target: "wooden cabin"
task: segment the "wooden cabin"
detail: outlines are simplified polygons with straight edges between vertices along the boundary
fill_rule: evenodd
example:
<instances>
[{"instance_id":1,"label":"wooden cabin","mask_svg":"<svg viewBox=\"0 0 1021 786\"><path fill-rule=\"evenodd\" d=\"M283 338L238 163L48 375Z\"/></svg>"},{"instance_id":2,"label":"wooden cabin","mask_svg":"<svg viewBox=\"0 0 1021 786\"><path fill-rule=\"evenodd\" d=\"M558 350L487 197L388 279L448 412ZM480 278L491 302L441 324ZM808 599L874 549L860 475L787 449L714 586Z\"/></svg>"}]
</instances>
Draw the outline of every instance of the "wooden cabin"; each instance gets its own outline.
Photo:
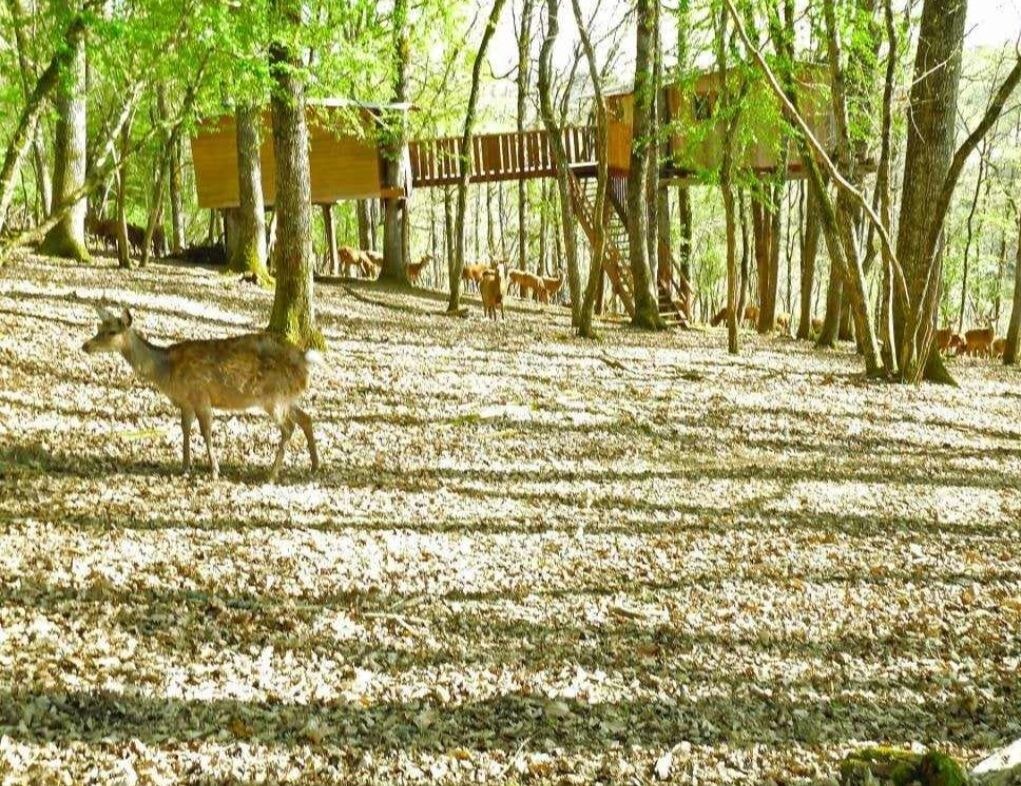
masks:
<instances>
[{"instance_id":1,"label":"wooden cabin","mask_svg":"<svg viewBox=\"0 0 1021 786\"><path fill-rule=\"evenodd\" d=\"M697 74L691 81L665 86L662 96L674 131L669 140L670 160L661 173L664 178L681 182L696 179L700 173L718 170L723 149L724 122L716 113L721 76L716 69ZM757 70L752 77L737 130L735 166L765 174L775 171L782 155L781 146L785 124L779 103L761 74ZM832 149L835 138L834 124L829 102L828 73L823 66L803 65L799 68L797 89L800 110L814 134L827 149ZM629 171L632 136L634 92L619 92L607 96L609 120L608 158L611 171L622 176ZM788 177L802 177L804 170L797 150L792 144L788 159ZM736 79L735 70L730 70L729 78Z\"/></svg>"},{"instance_id":2,"label":"wooden cabin","mask_svg":"<svg viewBox=\"0 0 1021 786\"><path fill-rule=\"evenodd\" d=\"M383 189L383 161L377 141L376 128L384 111L407 111L407 107L370 105L340 100L310 101L306 109L310 144L309 155L312 203L331 204L344 199L402 196L401 189ZM191 143L199 207L209 209L231 208L239 205L238 167L234 115L230 114L201 121ZM263 196L267 206L274 204L276 172L270 114L268 110L263 113L262 145L260 154Z\"/></svg>"}]
</instances>

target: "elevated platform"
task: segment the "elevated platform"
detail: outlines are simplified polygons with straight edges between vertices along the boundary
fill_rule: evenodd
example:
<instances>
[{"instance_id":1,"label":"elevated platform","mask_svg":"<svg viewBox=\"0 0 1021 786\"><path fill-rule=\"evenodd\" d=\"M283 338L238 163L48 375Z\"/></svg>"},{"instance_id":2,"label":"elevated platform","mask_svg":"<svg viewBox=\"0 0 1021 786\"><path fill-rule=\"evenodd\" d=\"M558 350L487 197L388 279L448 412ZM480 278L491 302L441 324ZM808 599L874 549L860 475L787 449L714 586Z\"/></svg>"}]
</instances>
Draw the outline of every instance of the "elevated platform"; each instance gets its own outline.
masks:
<instances>
[{"instance_id":1,"label":"elevated platform","mask_svg":"<svg viewBox=\"0 0 1021 786\"><path fill-rule=\"evenodd\" d=\"M472 136L470 157L471 167L470 183L480 183L555 177L551 139L546 129L519 132L515 131ZM413 188L455 185L460 181L463 170L461 139L456 136L412 141L409 147ZM561 133L569 164L577 176L594 175L596 168L595 132L593 127L565 127Z\"/></svg>"}]
</instances>

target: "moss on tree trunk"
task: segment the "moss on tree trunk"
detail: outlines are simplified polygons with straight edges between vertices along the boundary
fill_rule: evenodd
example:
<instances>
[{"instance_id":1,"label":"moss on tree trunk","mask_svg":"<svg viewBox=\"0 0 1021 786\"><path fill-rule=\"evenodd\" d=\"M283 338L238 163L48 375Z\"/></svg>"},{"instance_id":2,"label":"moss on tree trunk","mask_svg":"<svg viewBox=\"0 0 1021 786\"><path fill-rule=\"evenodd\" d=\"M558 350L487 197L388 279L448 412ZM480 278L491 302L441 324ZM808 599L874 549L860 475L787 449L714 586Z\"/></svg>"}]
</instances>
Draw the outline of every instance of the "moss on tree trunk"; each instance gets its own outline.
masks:
<instances>
[{"instance_id":1,"label":"moss on tree trunk","mask_svg":"<svg viewBox=\"0 0 1021 786\"><path fill-rule=\"evenodd\" d=\"M86 56L84 36L69 41L72 51L58 88L56 100L57 118L55 138L54 187L54 210L68 205L85 184L87 161L86 98L85 94ZM42 253L80 261L89 261L90 257L85 244L85 218L87 206L86 198L82 194L47 233L40 247Z\"/></svg>"},{"instance_id":2,"label":"moss on tree trunk","mask_svg":"<svg viewBox=\"0 0 1021 786\"><path fill-rule=\"evenodd\" d=\"M275 296L268 329L281 334L302 347L324 347L324 339L316 325L313 295L313 253L310 233L311 201L308 130L306 125L304 87L301 62L296 52L276 42L270 49L270 60L274 83L271 99L274 153L276 162L277 255ZM300 24L300 7L292 0L276 0L275 4L291 24Z\"/></svg>"}]
</instances>

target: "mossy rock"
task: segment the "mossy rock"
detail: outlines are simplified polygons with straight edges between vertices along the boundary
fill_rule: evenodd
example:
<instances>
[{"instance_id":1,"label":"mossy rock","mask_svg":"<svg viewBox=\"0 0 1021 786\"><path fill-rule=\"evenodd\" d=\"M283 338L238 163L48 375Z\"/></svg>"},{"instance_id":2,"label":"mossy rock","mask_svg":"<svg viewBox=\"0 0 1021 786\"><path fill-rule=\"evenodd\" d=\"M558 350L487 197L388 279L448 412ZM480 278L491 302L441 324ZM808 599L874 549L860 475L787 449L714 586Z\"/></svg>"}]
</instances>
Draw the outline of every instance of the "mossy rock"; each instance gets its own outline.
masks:
<instances>
[{"instance_id":1,"label":"mossy rock","mask_svg":"<svg viewBox=\"0 0 1021 786\"><path fill-rule=\"evenodd\" d=\"M920 754L893 748L878 747L862 749L849 754L840 765L840 783L844 786L863 786L874 783L889 784L896 786L966 786L970 783L968 776L956 760L937 751L930 751Z\"/></svg>"}]
</instances>

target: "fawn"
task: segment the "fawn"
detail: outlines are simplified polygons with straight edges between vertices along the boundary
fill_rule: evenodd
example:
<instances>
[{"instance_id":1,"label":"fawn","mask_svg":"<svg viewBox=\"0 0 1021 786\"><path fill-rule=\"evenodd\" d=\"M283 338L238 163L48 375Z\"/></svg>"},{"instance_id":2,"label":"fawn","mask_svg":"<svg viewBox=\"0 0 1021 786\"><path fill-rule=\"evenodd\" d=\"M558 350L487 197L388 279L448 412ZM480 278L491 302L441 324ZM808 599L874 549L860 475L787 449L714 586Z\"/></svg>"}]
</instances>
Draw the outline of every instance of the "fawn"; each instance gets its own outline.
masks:
<instances>
[{"instance_id":1,"label":"fawn","mask_svg":"<svg viewBox=\"0 0 1021 786\"><path fill-rule=\"evenodd\" d=\"M106 352L121 354L139 377L155 386L180 410L183 435L183 469L187 474L191 466L190 435L193 420L197 418L206 447L213 479L218 478L219 470L212 443L212 412L213 408L238 411L256 407L264 409L280 427L280 439L269 478L275 480L283 461L286 447L297 425L306 436L313 473L319 468L311 417L295 404L308 386L309 366L319 358L314 351L304 352L283 338L267 332L222 339L185 341L164 347L153 345L132 327L132 316L126 308L118 315L101 306L96 306L101 319L97 334L83 344L83 350L89 354Z\"/></svg>"}]
</instances>

